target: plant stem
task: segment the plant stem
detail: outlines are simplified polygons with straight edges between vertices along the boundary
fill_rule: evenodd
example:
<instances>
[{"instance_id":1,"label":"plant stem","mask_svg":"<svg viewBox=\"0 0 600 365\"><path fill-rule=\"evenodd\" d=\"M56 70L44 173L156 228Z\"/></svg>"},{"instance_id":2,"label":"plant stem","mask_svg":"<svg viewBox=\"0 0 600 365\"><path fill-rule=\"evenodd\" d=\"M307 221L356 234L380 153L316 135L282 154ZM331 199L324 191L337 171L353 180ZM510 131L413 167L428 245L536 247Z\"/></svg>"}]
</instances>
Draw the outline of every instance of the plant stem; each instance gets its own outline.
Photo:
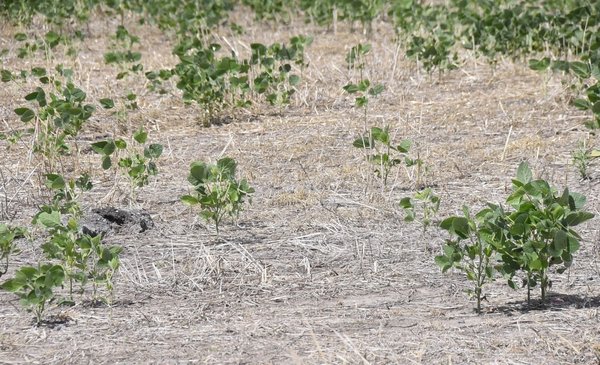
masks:
<instances>
[{"instance_id":1,"label":"plant stem","mask_svg":"<svg viewBox=\"0 0 600 365\"><path fill-rule=\"evenodd\" d=\"M531 287L530 285L531 275L528 271L527 276L527 302L529 307L532 304L530 303L531 297Z\"/></svg>"},{"instance_id":2,"label":"plant stem","mask_svg":"<svg viewBox=\"0 0 600 365\"><path fill-rule=\"evenodd\" d=\"M542 303L545 302L546 297L546 293L548 284L548 280L546 270L542 270L541 275L541 295Z\"/></svg>"}]
</instances>

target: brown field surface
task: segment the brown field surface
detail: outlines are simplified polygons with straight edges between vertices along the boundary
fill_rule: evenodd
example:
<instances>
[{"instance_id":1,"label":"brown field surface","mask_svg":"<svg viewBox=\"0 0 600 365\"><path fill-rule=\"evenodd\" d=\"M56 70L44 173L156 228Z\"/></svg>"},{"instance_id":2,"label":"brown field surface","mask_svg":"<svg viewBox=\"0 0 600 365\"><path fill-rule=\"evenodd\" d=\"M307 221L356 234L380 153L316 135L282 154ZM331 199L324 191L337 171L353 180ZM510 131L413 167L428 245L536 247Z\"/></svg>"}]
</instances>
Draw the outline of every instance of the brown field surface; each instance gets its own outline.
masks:
<instances>
[{"instance_id":1,"label":"brown field surface","mask_svg":"<svg viewBox=\"0 0 600 365\"><path fill-rule=\"evenodd\" d=\"M364 117L341 87L356 76L345 67L345 55L357 42L372 43L365 71L371 81L384 83L386 90L369 104L367 125L389 126L396 139L408 138L414 141L413 151L428 165L427 182L443 200L438 218L460 213L463 203L477 209L487 202L504 202L519 163L526 159L536 174L560 188L566 185L588 197L588 211L599 213L600 171L591 166L592 180L581 181L570 156L580 140L597 141L583 125L586 115L568 104L568 93L559 75L540 75L523 64L502 60L495 69L472 56L456 71L430 77L404 56L387 24L377 24L370 38L341 24L336 33L298 21L288 25L259 25L239 14L235 15L247 31L238 37L225 27L215 33L214 38L243 54L251 42L285 42L297 33L315 37L305 53L309 64L290 106L282 109L260 104L230 113L225 124L202 127L197 106L185 106L174 84L166 96L147 91L144 75L115 80L117 68L102 61L118 21L104 18L92 21L75 59L59 49L49 61L42 56L18 59L13 35L23 29L0 24L0 48L10 50L2 59L2 68L15 71L37 66L49 68L61 63L75 71L74 81L98 108L77 139L78 153L63 160L64 173L70 177L87 170L93 178L94 189L80 198L85 212L101 207L132 208L149 212L156 226L148 231L121 229L106 235L105 243L123 245L122 264L116 276L114 298L110 305L94 305L85 295L72 307L50 304L45 316L65 320L36 326L15 295L0 290L0 364L167 363L264 364L600 364L600 231L594 219L580 227L583 242L571 268L563 274L552 273L553 282L547 306L528 308L525 289L514 291L501 280L487 286L483 314L473 312L474 303L465 293L470 284L459 271L442 274L434 261L447 235L434 227L424 232L419 225L404 222L398 200L417 191L409 168L398 167L384 190L353 141L365 129ZM191 188L186 179L192 160L214 161L222 155L236 159L240 174L257 192L236 223L226 220L219 235L178 199ZM31 136L15 144L0 141L2 219L28 227L39 206L48 200L40 158L30 153ZM100 169L100 158L86 146L107 136L127 137L141 125L149 131L149 141L164 144L159 175L137 193L135 202L128 202L126 181ZM128 30L139 37L145 71L173 67L178 61L172 54L173 39L150 26L139 26L133 17L125 20ZM0 131L7 132L25 128L12 110L28 103L22 98L37 86L33 78L27 83L3 83L0 92ZM115 116L99 107L97 99L122 97L131 90L138 95L140 109L130 112L126 123L117 123ZM43 230L37 228L34 241L18 240L22 252L11 259L7 279L20 265L35 265L42 257ZM39 22L28 33L44 34L43 23Z\"/></svg>"}]
</instances>

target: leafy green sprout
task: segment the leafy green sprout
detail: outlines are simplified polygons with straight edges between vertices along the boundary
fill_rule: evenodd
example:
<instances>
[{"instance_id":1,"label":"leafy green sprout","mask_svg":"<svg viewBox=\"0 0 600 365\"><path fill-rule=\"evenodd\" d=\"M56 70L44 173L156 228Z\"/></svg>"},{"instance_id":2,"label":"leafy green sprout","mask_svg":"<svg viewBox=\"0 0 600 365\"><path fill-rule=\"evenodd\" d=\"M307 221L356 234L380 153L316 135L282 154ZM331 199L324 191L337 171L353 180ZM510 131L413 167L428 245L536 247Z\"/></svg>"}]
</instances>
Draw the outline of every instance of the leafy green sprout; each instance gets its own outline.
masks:
<instances>
[{"instance_id":1,"label":"leafy green sprout","mask_svg":"<svg viewBox=\"0 0 600 365\"><path fill-rule=\"evenodd\" d=\"M581 61L574 61L552 60L547 57L540 59L529 59L529 67L536 71L544 71L549 69L553 71L560 71L574 76L575 82L571 85L570 89L575 90L577 94L572 103L577 109L591 112L593 119L587 120L584 124L590 129L596 129L600 128L600 66L594 63L589 60L585 62Z\"/></svg>"},{"instance_id":2,"label":"leafy green sprout","mask_svg":"<svg viewBox=\"0 0 600 365\"><path fill-rule=\"evenodd\" d=\"M495 279L496 273L502 274L511 288L516 289L515 277L523 273L522 286L527 288L527 303L531 304L531 292L533 287L540 286L542 303L546 299L547 291L552 285L549 275L550 268L556 266L559 274L567 270L572 264L573 256L579 249L581 236L572 228L594 217L592 213L583 210L586 199L583 195L571 192L566 187L560 195L544 180L540 179L535 180L527 163L522 162L517 170L517 177L513 181L513 191L506 201L510 209L506 210L500 206L491 204L472 217L466 207L463 211L463 217L449 217L441 222L440 227L450 233L451 237L444 246L442 255L436 256L436 262L444 272L452 268L456 268L466 273L467 279L474 282L474 288L470 291L477 299L477 311L481 310L481 301L484 297L482 290L485 283Z\"/></svg>"},{"instance_id":3,"label":"leafy green sprout","mask_svg":"<svg viewBox=\"0 0 600 365\"><path fill-rule=\"evenodd\" d=\"M79 201L79 197L81 193L91 190L93 186L88 175L83 174L75 180L66 180L61 174L46 174L45 186L55 193L50 204L41 206L39 212L33 217L33 223L41 225L50 233L50 238L41 246L48 259L59 259L69 282L69 296L72 301L74 281L81 281L86 278L76 269L85 269L84 265L86 260L85 253L78 248L79 223L82 213ZM61 219L63 214L65 215L66 223Z\"/></svg>"},{"instance_id":4,"label":"leafy green sprout","mask_svg":"<svg viewBox=\"0 0 600 365\"><path fill-rule=\"evenodd\" d=\"M115 64L119 66L120 71L115 78L118 80L122 79L131 72L135 73L143 71L143 65L139 63L141 57L141 53L132 51L133 47L136 43L139 44L139 37L131 34L123 25L119 25L114 37L114 43L112 46L113 50L104 54L104 60L106 64Z\"/></svg>"},{"instance_id":5,"label":"leafy green sprout","mask_svg":"<svg viewBox=\"0 0 600 365\"><path fill-rule=\"evenodd\" d=\"M14 278L8 280L0 285L1 289L14 293L19 296L21 304L33 312L38 325L42 323L43 316L47 303L54 298L53 290L61 285L65 276L62 266L51 264L43 264L36 267L30 266L25 266L16 271Z\"/></svg>"},{"instance_id":6,"label":"leafy green sprout","mask_svg":"<svg viewBox=\"0 0 600 365\"><path fill-rule=\"evenodd\" d=\"M62 222L62 214L58 211L42 211L35 217L35 222L47 229L50 235L49 239L41 246L48 259L55 260L59 260L65 277L68 279L69 296L69 300L73 302L73 291L75 282L80 282L83 288L87 279L87 260L90 254L89 250L81 246L81 238L79 232L79 227L78 220L71 216L65 216L66 223Z\"/></svg>"},{"instance_id":7,"label":"leafy green sprout","mask_svg":"<svg viewBox=\"0 0 600 365\"><path fill-rule=\"evenodd\" d=\"M116 116L117 121L123 123L128 120L128 112L139 109L139 106L137 100L137 95L133 92L128 92L125 96L118 98L118 106L117 110L112 114ZM104 109L114 109L116 105L113 99L107 98L103 98L98 101Z\"/></svg>"},{"instance_id":8,"label":"leafy green sprout","mask_svg":"<svg viewBox=\"0 0 600 365\"><path fill-rule=\"evenodd\" d=\"M69 300L73 303L73 283L78 282L81 286L81 293L84 292L86 284L91 280L92 284L92 297L97 300L97 289L99 284L104 283L111 297L114 289L113 276L120 266L120 254L122 250L122 246L107 246L103 244L101 235L92 236L80 233L80 228L77 221L72 217L67 217L67 223L63 225L61 213L54 211L49 213L43 212L37 216L37 221L49 231L51 237L42 246L47 258L55 260L59 260L65 276L69 282Z\"/></svg>"},{"instance_id":9,"label":"leafy green sprout","mask_svg":"<svg viewBox=\"0 0 600 365\"><path fill-rule=\"evenodd\" d=\"M405 215L405 221L412 222L417 220L420 221L424 232L429 228L433 222L435 217L439 210L441 199L435 194L431 188L426 188L421 191L415 193L413 197L408 197L402 198L399 204L404 211Z\"/></svg>"},{"instance_id":10,"label":"leafy green sprout","mask_svg":"<svg viewBox=\"0 0 600 365\"><path fill-rule=\"evenodd\" d=\"M202 111L201 122L207 126L218 120L222 112L230 108L245 108L252 105L250 95L263 97L270 105L281 107L290 103L291 98L301 80L300 76L294 73L294 65L302 71L306 64L304 53L306 47L312 42L312 38L303 36L291 37L289 45L274 43L270 45L255 43L250 44L251 56L246 59L239 59L236 54L225 56L220 55L221 45L217 43L206 44L204 37L187 37L181 40L174 50L180 61L173 69L147 72L146 76L150 82L150 88L164 93L163 82L174 76L178 79L175 86L183 92L183 98L185 103L196 103Z\"/></svg>"},{"instance_id":11,"label":"leafy green sprout","mask_svg":"<svg viewBox=\"0 0 600 365\"><path fill-rule=\"evenodd\" d=\"M194 206L199 205L200 209L199 215L208 222L212 221L215 225L216 232L219 233L219 228L224 217L228 216L232 218L237 218L242 209L246 199L250 202L254 189L250 187L245 179L237 181L235 175L236 175L237 163L232 158L226 157L220 159L214 164L209 164L199 161L193 162L191 165L188 180L192 185L195 193L188 195L181 196L181 202L190 206Z\"/></svg>"},{"instance_id":12,"label":"leafy green sprout","mask_svg":"<svg viewBox=\"0 0 600 365\"><path fill-rule=\"evenodd\" d=\"M557 273L563 273L572 265L573 255L579 249L581 236L572 228L594 217L594 214L583 210L586 200L585 196L571 192L566 187L562 193L558 193L544 180L535 180L527 163L523 162L517 170L517 178L513 180L513 192L507 199L507 203L516 210L507 215L509 239L502 248L501 252L503 256L505 274L510 277L519 269L525 272L526 276L522 284L527 287L528 294L527 298L529 304L531 289L539 283L541 290L541 300L545 302L547 290L551 287L552 283L548 275L549 267L558 266ZM509 285L515 288L515 284L510 278Z\"/></svg>"},{"instance_id":13,"label":"leafy green sprout","mask_svg":"<svg viewBox=\"0 0 600 365\"><path fill-rule=\"evenodd\" d=\"M122 171L126 175L130 182L130 195L131 201L135 200L135 190L149 184L150 177L158 175L158 169L156 161L162 154L163 150L162 144L146 144L148 138L148 134L142 127L132 134L133 141L137 144L128 149L128 145L126 141L122 139L110 139L96 142L91 145L93 151L102 156L102 160L101 165L104 170L108 170L114 165L113 160L116 155L118 169Z\"/></svg>"},{"instance_id":14,"label":"leafy green sprout","mask_svg":"<svg viewBox=\"0 0 600 365\"><path fill-rule=\"evenodd\" d=\"M81 240L80 245L84 250L87 250L92 261L91 266L88 270L88 275L92 281L92 297L94 301L98 300L98 285L104 283L105 287L109 294L109 304L112 299L114 287L113 279L114 275L120 266L120 254L123 249L121 246L107 246L103 244L101 235L92 237L88 235L84 235Z\"/></svg>"},{"instance_id":15,"label":"leafy green sprout","mask_svg":"<svg viewBox=\"0 0 600 365\"><path fill-rule=\"evenodd\" d=\"M26 233L26 229L19 227L11 227L6 224L2 223L0 226L0 278L8 271L10 257L21 252L16 245L14 240L19 237L23 237Z\"/></svg>"},{"instance_id":16,"label":"leafy green sprout","mask_svg":"<svg viewBox=\"0 0 600 365\"><path fill-rule=\"evenodd\" d=\"M62 35L53 30L49 30L42 38L35 36L32 38L28 37L26 33L18 33L14 35L14 40L19 42L19 47L17 50L17 57L22 59L30 56L34 56L38 51L42 51L47 61L53 59L53 51L60 43L67 45L72 41L69 38ZM75 55L75 48L71 48L66 52L70 55Z\"/></svg>"},{"instance_id":17,"label":"leafy green sprout","mask_svg":"<svg viewBox=\"0 0 600 365\"><path fill-rule=\"evenodd\" d=\"M593 152L587 145L585 141L580 141L577 148L572 152L572 158L573 164L576 168L582 180L588 180L592 178L589 173L589 169L592 163L594 150Z\"/></svg>"},{"instance_id":18,"label":"leafy green sprout","mask_svg":"<svg viewBox=\"0 0 600 365\"><path fill-rule=\"evenodd\" d=\"M86 93L74 85L70 80L72 76L72 70L63 68L61 64L55 68L60 77L50 75L44 68L35 68L30 71L32 75L39 78L40 83L45 87L38 86L35 90L24 97L27 101L38 104L37 108L21 107L15 109L14 111L23 123L29 126L31 131L35 134L35 139L33 151L43 156L48 171L55 171L60 157L71 152L70 142L76 137L86 121L90 118L95 110L94 106L90 104L85 104ZM13 79L12 75L2 75L9 76ZM61 78L66 78L66 82ZM50 89L47 93L46 89Z\"/></svg>"},{"instance_id":19,"label":"leafy green sprout","mask_svg":"<svg viewBox=\"0 0 600 365\"><path fill-rule=\"evenodd\" d=\"M351 49L346 56L346 62L349 70L359 70L359 77L356 83L351 82L345 85L343 88L348 94L356 95L355 100L355 106L359 108L363 108L365 128L366 131L368 112L368 105L369 97L375 97L381 94L386 88L381 84L372 85L370 80L364 77L364 69L366 64L364 59L371 49L371 44L358 44L351 48Z\"/></svg>"},{"instance_id":20,"label":"leafy green sprout","mask_svg":"<svg viewBox=\"0 0 600 365\"><path fill-rule=\"evenodd\" d=\"M499 207L491 205L472 216L467 207L463 207L463 216L453 216L445 219L440 223L440 227L449 233L451 238L446 240L442 254L435 257L436 264L445 272L450 269L454 268L464 272L468 280L473 282L473 287L467 291L469 295L476 298L476 312L481 314L481 304L484 297L483 288L486 283L494 280L496 252L494 246L496 237L494 233L493 225L494 221L501 212Z\"/></svg>"},{"instance_id":21,"label":"leafy green sprout","mask_svg":"<svg viewBox=\"0 0 600 365\"><path fill-rule=\"evenodd\" d=\"M391 171L394 167L403 163L407 164L411 161L407 155L413 143L409 140L403 140L397 145L393 144L388 127L383 128L377 127L372 127L370 131L362 136L354 140L353 146L360 149L364 149L367 153L366 159L374 166L374 171L378 177L382 179L383 186L387 186L388 177Z\"/></svg>"},{"instance_id":22,"label":"leafy green sprout","mask_svg":"<svg viewBox=\"0 0 600 365\"><path fill-rule=\"evenodd\" d=\"M46 179L45 186L54 192L50 205L43 206L41 210L46 211L56 210L61 213L70 215L77 219L81 218L81 208L78 200L81 193L89 191L93 188L93 185L88 174L84 173L75 180L71 179L67 181L62 175L56 174L45 174Z\"/></svg>"},{"instance_id":23,"label":"leafy green sprout","mask_svg":"<svg viewBox=\"0 0 600 365\"><path fill-rule=\"evenodd\" d=\"M55 192L51 205L42 206L40 211L34 218L34 223L43 227L49 232L49 237L42 246L43 251L49 260L58 260L65 276L68 280L69 294L69 301L73 303L73 290L75 282L80 284L82 294L86 285L91 279L93 286L93 298L97 298L97 287L99 283L104 283L111 296L113 288L112 278L120 263L119 255L122 250L121 246L104 246L101 235L93 236L82 234L80 225L81 211L78 200L80 192L91 190L92 186L88 176L84 174L76 180L66 180L60 175L48 173L46 186Z\"/></svg>"}]
</instances>

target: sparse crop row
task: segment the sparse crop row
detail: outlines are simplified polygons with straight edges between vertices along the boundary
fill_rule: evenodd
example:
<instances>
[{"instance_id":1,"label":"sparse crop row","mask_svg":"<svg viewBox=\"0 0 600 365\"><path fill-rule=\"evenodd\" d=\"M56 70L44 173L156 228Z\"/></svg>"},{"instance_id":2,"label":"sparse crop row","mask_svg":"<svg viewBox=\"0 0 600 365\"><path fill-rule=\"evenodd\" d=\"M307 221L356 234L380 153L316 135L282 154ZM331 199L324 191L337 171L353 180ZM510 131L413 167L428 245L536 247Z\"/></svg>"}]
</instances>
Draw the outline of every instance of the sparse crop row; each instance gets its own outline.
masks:
<instances>
[{"instance_id":1,"label":"sparse crop row","mask_svg":"<svg viewBox=\"0 0 600 365\"><path fill-rule=\"evenodd\" d=\"M15 34L18 58L42 56L50 63L61 44L69 57L77 53L75 41L85 39L85 25L92 12L121 15L137 13L141 22L149 22L172 34L176 46L172 49L179 62L172 68L145 71L141 53L135 49L140 40L122 24L117 27L109 50L104 55L104 63L115 66L116 81L135 76L148 82L150 92L167 93L173 79L185 102L197 105L202 123L209 126L234 108L248 108L259 102L282 108L290 103L307 65L304 53L313 40L308 36L293 36L287 44L251 44L247 58L226 50L211 33L216 27L224 26L229 12L238 5L253 9L258 19L280 21L302 14L309 22L336 27L337 21L359 22L366 34L371 34L374 19L391 22L406 53L429 73L444 72L461 66L463 54L471 52L486 59L494 67L501 58L528 60L531 69L560 71L574 76L574 106L590 112L594 119L585 125L594 129L600 127L600 37L600 8L581 1L527 1L477 2L454 0L442 7L409 0L313 1L302 0L289 3L275 1L161 0L140 1L96 0L63 1L6 1L0 4L0 17L27 25L41 15L53 28L41 38L23 33ZM480 312L484 284L502 275L512 288L526 287L529 295L531 288L540 285L543 300L550 285L549 268L559 265L559 273L570 267L581 238L573 228L594 216L583 209L586 198L565 188L560 194L544 180L534 180L527 164L520 165L505 207L492 203L474 215L467 206L461 215L435 221L441 201L426 180L427 165L417 154L412 156L413 140L394 142L388 126L371 126L369 115L369 101L385 92L384 85L365 77L370 44L356 44L345 57L351 80L340 88L354 97L355 106L363 111L364 131L350 144L363 151L383 191L394 168L405 167L416 193L399 201L408 221L420 221L425 231L434 224L451 235L434 261L445 271L453 268L465 272ZM37 67L30 70L0 70L1 81L16 83L23 89L34 79L35 88L24 93L24 103L13 111L26 128L1 136L12 142L31 137L31 153L39 158L46 187L52 196L33 218L33 225L42 228L44 260L33 266L20 267L1 287L18 295L25 306L32 309L39 324L47 303L55 297L54 290L67 283L69 295L66 301L72 303L76 285L82 294L91 286L93 300L111 300L114 276L120 265L121 246L106 246L102 236L82 233L80 196L94 187L90 175L67 176L65 161L76 159L80 147L76 137L99 108L107 110L121 123L129 122L128 112L138 109L137 94L129 90L116 99L89 100L88 95L73 82L73 71L59 64L52 70ZM246 180L236 178L237 162L225 156L212 164L199 161L192 162L188 179L194 191L179 198L183 203L200 208L199 215L219 229L226 215L235 219L254 192ZM136 191L158 175L158 161L164 149L160 143L148 143L148 132L138 125L130 136L116 135L90 144L89 148L99 155L103 170L115 169L115 176L125 176L130 185L129 204L136 202ZM0 225L0 275L7 274L10 256L18 252L13 241L18 237L32 234L19 227ZM586 161L599 153L586 150L576 158L581 175L586 175ZM98 293L102 284L109 295L104 299ZM229 24L235 32L242 32L240 25Z\"/></svg>"}]
</instances>

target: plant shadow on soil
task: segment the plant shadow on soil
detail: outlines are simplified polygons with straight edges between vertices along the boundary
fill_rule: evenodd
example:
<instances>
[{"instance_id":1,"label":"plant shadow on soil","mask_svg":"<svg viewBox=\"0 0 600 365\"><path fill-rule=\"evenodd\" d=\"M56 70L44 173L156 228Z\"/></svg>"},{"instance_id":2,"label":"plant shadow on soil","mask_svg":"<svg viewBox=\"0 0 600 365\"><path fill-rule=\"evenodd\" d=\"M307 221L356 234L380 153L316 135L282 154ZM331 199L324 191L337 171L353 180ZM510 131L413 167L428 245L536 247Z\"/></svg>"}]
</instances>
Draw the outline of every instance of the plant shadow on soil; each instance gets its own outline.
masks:
<instances>
[{"instance_id":1,"label":"plant shadow on soil","mask_svg":"<svg viewBox=\"0 0 600 365\"><path fill-rule=\"evenodd\" d=\"M74 321L73 318L68 315L63 313L58 313L60 314L55 314L49 315L38 323L35 323L35 320L33 320L33 324L38 327L44 327L50 329L60 329L63 327L67 326Z\"/></svg>"},{"instance_id":2,"label":"plant shadow on soil","mask_svg":"<svg viewBox=\"0 0 600 365\"><path fill-rule=\"evenodd\" d=\"M516 313L526 313L536 311L559 311L567 309L575 309L596 308L600 308L600 296L590 297L582 295L570 294L550 293L544 302L540 299L532 299L529 304L526 300L511 302L509 302L505 305L496 307L495 310L510 316Z\"/></svg>"}]
</instances>

